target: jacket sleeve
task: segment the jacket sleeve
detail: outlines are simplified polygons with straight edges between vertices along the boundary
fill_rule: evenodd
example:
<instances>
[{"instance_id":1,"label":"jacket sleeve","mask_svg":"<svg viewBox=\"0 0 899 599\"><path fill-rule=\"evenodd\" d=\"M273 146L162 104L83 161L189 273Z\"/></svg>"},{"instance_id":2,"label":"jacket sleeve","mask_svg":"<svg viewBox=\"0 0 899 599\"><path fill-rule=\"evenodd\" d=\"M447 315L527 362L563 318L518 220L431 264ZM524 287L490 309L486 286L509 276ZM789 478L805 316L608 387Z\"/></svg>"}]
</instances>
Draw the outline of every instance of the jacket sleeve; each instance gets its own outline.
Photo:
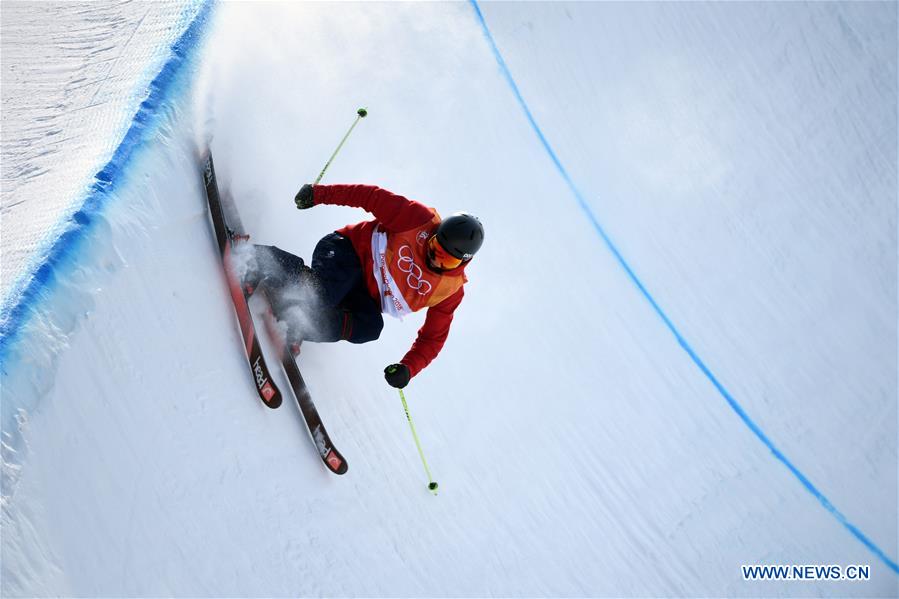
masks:
<instances>
[{"instance_id":1,"label":"jacket sleeve","mask_svg":"<svg viewBox=\"0 0 899 599\"><path fill-rule=\"evenodd\" d=\"M335 185L316 185L313 189L314 205L325 204L338 205L361 208L372 214L387 232L407 231L430 221L434 216L434 211L423 204L396 194L376 186L358 184L352 185L339 184Z\"/></svg>"},{"instance_id":2,"label":"jacket sleeve","mask_svg":"<svg viewBox=\"0 0 899 599\"><path fill-rule=\"evenodd\" d=\"M464 295L464 288L460 288L457 292L436 305L428 308L424 324L419 331L416 339L408 353L402 358L401 362L409 367L411 376L415 376L429 364L438 355L447 339L455 310L461 302Z\"/></svg>"}]
</instances>

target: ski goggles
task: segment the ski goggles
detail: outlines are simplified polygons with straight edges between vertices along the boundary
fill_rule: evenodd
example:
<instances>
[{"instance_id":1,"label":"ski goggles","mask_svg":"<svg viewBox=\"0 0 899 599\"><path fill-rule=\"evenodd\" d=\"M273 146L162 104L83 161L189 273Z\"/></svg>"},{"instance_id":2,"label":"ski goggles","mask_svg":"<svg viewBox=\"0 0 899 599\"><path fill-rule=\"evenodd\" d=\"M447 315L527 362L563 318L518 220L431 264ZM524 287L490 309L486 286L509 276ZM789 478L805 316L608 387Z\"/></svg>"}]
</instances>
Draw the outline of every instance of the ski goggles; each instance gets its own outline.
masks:
<instances>
[{"instance_id":1,"label":"ski goggles","mask_svg":"<svg viewBox=\"0 0 899 599\"><path fill-rule=\"evenodd\" d=\"M450 270L460 266L463 260L448 253L438 242L436 235L432 235L428 242L428 255L431 265L442 270Z\"/></svg>"}]
</instances>

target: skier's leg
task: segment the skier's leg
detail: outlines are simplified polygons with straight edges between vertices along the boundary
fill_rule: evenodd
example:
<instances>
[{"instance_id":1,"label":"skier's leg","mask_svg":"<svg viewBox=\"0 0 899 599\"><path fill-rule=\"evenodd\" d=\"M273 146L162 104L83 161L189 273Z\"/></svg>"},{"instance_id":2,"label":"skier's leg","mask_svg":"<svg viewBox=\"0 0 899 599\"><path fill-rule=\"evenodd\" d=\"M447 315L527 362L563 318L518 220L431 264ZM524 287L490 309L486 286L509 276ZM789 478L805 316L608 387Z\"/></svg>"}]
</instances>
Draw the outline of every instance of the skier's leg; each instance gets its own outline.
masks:
<instances>
[{"instance_id":1,"label":"skier's leg","mask_svg":"<svg viewBox=\"0 0 899 599\"><path fill-rule=\"evenodd\" d=\"M380 336L384 323L381 312L347 312L348 316L347 323L347 328L341 338L355 344L360 344L376 340Z\"/></svg>"},{"instance_id":2,"label":"skier's leg","mask_svg":"<svg viewBox=\"0 0 899 599\"><path fill-rule=\"evenodd\" d=\"M346 237L336 232L327 235L320 240L313 251L311 266L324 291L324 301L329 306L335 307L339 305L351 290L359 284L364 282L361 262L353 247L352 242Z\"/></svg>"},{"instance_id":3,"label":"skier's leg","mask_svg":"<svg viewBox=\"0 0 899 599\"><path fill-rule=\"evenodd\" d=\"M348 238L338 233L332 233L320 240L313 253L312 268L323 289L323 305L318 309L316 339L308 336L309 340L332 341L345 340L355 343L364 343L378 338L383 327L380 306L367 292L360 259Z\"/></svg>"},{"instance_id":4,"label":"skier's leg","mask_svg":"<svg viewBox=\"0 0 899 599\"><path fill-rule=\"evenodd\" d=\"M286 336L289 343L298 345L305 336L305 331L313 328L313 317L316 307L321 304L321 286L316 283L314 274L310 267L306 266L302 258L273 246L253 245L247 247L234 255L235 269L243 273L241 277L245 292L249 295L259 289L264 289L274 315L278 321L286 325Z\"/></svg>"},{"instance_id":5,"label":"skier's leg","mask_svg":"<svg viewBox=\"0 0 899 599\"><path fill-rule=\"evenodd\" d=\"M331 233L320 240L313 253L311 268L299 257L272 246L256 246L256 267L244 279L245 283L264 286L271 301L273 311L277 318L287 326L287 341L293 345L305 340L320 342L332 342L347 340L353 343L364 343L378 338L383 328L383 320L378 302L369 296L365 285L361 263L349 239L337 233Z\"/></svg>"},{"instance_id":6,"label":"skier's leg","mask_svg":"<svg viewBox=\"0 0 899 599\"><path fill-rule=\"evenodd\" d=\"M364 343L378 339L383 328L383 319L378 306L376 311L366 310L355 311L345 306L332 307L322 306L314 315L313 324L310 328L304 329L303 338L310 341L319 342L333 342L344 340L354 343Z\"/></svg>"},{"instance_id":7,"label":"skier's leg","mask_svg":"<svg viewBox=\"0 0 899 599\"><path fill-rule=\"evenodd\" d=\"M250 245L235 251L233 261L247 293L251 296L261 285L265 285L271 290L276 290L288 284L305 266L303 259L273 246L257 245Z\"/></svg>"},{"instance_id":8,"label":"skier's leg","mask_svg":"<svg viewBox=\"0 0 899 599\"><path fill-rule=\"evenodd\" d=\"M339 305L343 299L362 279L361 264L349 239L337 233L332 233L321 239L314 250L311 269L304 263L303 259L273 246L255 245L250 247L252 254L241 261L246 263L245 272L242 278L245 286L251 292L263 285L271 292L279 292L292 285L315 286L325 305L335 307Z\"/></svg>"},{"instance_id":9,"label":"skier's leg","mask_svg":"<svg viewBox=\"0 0 899 599\"><path fill-rule=\"evenodd\" d=\"M282 296L300 300L307 296L320 296L321 290L310 267L306 266L302 258L273 246L255 245L253 249L253 254L247 262L245 273L242 278L244 287L248 294L252 294L256 289L264 287L272 300L280 300Z\"/></svg>"},{"instance_id":10,"label":"skier's leg","mask_svg":"<svg viewBox=\"0 0 899 599\"><path fill-rule=\"evenodd\" d=\"M345 298L342 304L348 315L345 322L344 332L342 338L352 343L360 344L379 339L384 323L379 302L370 296L364 282L360 282Z\"/></svg>"},{"instance_id":11,"label":"skier's leg","mask_svg":"<svg viewBox=\"0 0 899 599\"><path fill-rule=\"evenodd\" d=\"M318 243L313 253L311 270L319 290L318 302L308 314L311 318L312 325L304 333L307 340L318 342L335 342L345 338L352 317L341 304L344 298L362 279L361 263L349 239L337 233L331 233L322 238Z\"/></svg>"},{"instance_id":12,"label":"skier's leg","mask_svg":"<svg viewBox=\"0 0 899 599\"><path fill-rule=\"evenodd\" d=\"M255 246L255 256L254 269L249 269L244 281L247 287L264 287L276 318L287 326L287 341L292 344L297 344L304 340L319 342L334 342L340 340L347 329L348 314L339 305L344 296L358 283L362 281L361 264L348 238L333 232L320 240L313 253L312 268L306 265L301 258L272 246Z\"/></svg>"}]
</instances>

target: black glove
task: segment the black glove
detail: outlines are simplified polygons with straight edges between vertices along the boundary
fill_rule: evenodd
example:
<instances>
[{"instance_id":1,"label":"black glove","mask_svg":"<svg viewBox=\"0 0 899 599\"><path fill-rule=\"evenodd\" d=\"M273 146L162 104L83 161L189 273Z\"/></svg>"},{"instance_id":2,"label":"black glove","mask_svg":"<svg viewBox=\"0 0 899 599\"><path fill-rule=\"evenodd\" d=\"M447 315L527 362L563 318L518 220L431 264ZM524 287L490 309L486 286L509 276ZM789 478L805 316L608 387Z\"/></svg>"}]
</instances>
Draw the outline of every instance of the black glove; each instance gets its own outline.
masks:
<instances>
[{"instance_id":1,"label":"black glove","mask_svg":"<svg viewBox=\"0 0 899 599\"><path fill-rule=\"evenodd\" d=\"M408 367L402 363L398 363L387 366L384 371L386 381L393 387L401 389L408 385L411 375Z\"/></svg>"},{"instance_id":2,"label":"black glove","mask_svg":"<svg viewBox=\"0 0 899 599\"><path fill-rule=\"evenodd\" d=\"M295 202L298 209L307 209L314 206L313 191L313 186L309 184L304 184L295 196Z\"/></svg>"}]
</instances>

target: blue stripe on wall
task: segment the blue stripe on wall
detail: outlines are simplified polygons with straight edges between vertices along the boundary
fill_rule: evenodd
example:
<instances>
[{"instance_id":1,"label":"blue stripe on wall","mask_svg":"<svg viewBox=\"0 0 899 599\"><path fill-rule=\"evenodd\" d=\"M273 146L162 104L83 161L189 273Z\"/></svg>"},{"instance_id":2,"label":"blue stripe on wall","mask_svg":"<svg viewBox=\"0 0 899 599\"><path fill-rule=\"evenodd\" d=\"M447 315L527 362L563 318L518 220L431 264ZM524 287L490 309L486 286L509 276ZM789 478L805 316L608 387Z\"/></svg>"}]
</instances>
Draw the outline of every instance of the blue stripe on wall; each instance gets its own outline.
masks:
<instances>
[{"instance_id":1,"label":"blue stripe on wall","mask_svg":"<svg viewBox=\"0 0 899 599\"><path fill-rule=\"evenodd\" d=\"M142 102L121 142L106 165L97 173L81 207L70 219L61 235L53 242L44 261L38 266L29 282L11 306L5 307L0 318L0 362L5 362L9 349L20 336L24 326L53 287L56 280L76 258L84 241L92 231L98 217L105 209L137 150L152 135L158 120L159 110L168 97L174 81L191 58L200 41L213 6L212 0L206 0L191 23L171 47L171 56L150 84L147 98Z\"/></svg>"},{"instance_id":2,"label":"blue stripe on wall","mask_svg":"<svg viewBox=\"0 0 899 599\"><path fill-rule=\"evenodd\" d=\"M537 123L527 103L524 99L495 41L476 0L469 0L501 71L537 137L585 215L624 271L694 363L713 385L741 420L771 452L777 460L783 464L832 516L894 572L899 574L899 566L859 529L849 521L807 477L781 452L734 398L703 361L645 287L604 230L595 214L572 179Z\"/></svg>"}]
</instances>

